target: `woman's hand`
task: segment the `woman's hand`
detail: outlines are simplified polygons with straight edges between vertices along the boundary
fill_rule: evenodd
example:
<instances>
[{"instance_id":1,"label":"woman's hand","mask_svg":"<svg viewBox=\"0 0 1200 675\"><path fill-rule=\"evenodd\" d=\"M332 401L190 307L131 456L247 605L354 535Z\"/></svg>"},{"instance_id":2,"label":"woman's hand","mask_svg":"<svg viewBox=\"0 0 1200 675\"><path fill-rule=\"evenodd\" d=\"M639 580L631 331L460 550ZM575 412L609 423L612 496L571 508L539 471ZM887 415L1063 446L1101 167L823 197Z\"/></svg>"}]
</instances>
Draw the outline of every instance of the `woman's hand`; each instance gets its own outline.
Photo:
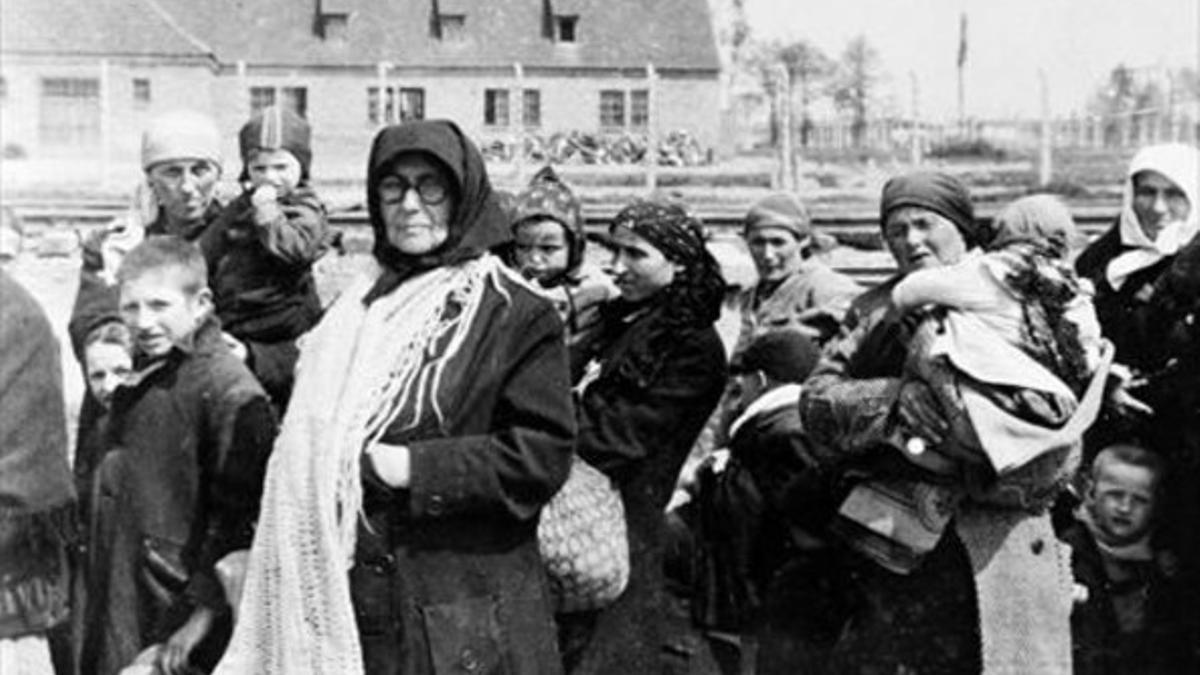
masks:
<instances>
[{"instance_id":1,"label":"woman's hand","mask_svg":"<svg viewBox=\"0 0 1200 675\"><path fill-rule=\"evenodd\" d=\"M383 482L393 488L408 488L411 480L411 455L408 446L399 446L380 443L373 443L367 448L366 453L376 473Z\"/></svg>"},{"instance_id":2,"label":"woman's hand","mask_svg":"<svg viewBox=\"0 0 1200 675\"><path fill-rule=\"evenodd\" d=\"M209 632L215 617L215 611L207 607L197 607L188 619L166 642L158 654L157 669L165 675L184 675L189 672L189 658L191 653Z\"/></svg>"}]
</instances>

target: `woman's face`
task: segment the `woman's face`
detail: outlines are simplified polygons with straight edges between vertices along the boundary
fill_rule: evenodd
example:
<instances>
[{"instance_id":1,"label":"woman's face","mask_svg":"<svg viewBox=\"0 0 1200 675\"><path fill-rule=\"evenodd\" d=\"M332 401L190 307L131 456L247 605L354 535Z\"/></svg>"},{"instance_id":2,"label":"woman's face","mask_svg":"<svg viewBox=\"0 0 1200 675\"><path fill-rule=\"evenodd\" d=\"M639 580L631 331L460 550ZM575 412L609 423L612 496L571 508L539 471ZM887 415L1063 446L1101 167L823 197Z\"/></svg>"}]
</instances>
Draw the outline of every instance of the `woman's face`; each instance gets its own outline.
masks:
<instances>
[{"instance_id":1,"label":"woman's face","mask_svg":"<svg viewBox=\"0 0 1200 675\"><path fill-rule=\"evenodd\" d=\"M1164 175L1151 169L1137 173L1133 178L1133 200L1132 207L1143 231L1152 242L1164 228L1172 222L1185 220L1190 213L1191 205L1184 191L1176 184Z\"/></svg>"},{"instance_id":2,"label":"woman's face","mask_svg":"<svg viewBox=\"0 0 1200 675\"><path fill-rule=\"evenodd\" d=\"M110 406L117 387L127 382L132 372L132 358L128 350L120 345L103 342L96 342L85 348L85 361L86 377L89 390L98 402L107 410Z\"/></svg>"},{"instance_id":3,"label":"woman's face","mask_svg":"<svg viewBox=\"0 0 1200 675\"><path fill-rule=\"evenodd\" d=\"M209 160L183 158L159 162L150 167L146 173L148 182L158 203L172 223L189 223L202 219L213 200L214 190L220 175L220 168Z\"/></svg>"},{"instance_id":4,"label":"woman's face","mask_svg":"<svg viewBox=\"0 0 1200 675\"><path fill-rule=\"evenodd\" d=\"M564 226L556 220L548 218L533 218L517 225L514 237L514 257L517 268L526 278L544 281L552 279L566 271L569 263L569 252L567 236Z\"/></svg>"},{"instance_id":5,"label":"woman's face","mask_svg":"<svg viewBox=\"0 0 1200 675\"><path fill-rule=\"evenodd\" d=\"M914 206L903 206L889 212L884 228L884 238L902 274L919 269L938 267L956 263L966 254L967 246L962 234L951 220L931 210Z\"/></svg>"},{"instance_id":6,"label":"woman's face","mask_svg":"<svg viewBox=\"0 0 1200 675\"><path fill-rule=\"evenodd\" d=\"M624 298L632 302L645 300L672 283L676 275L682 273L684 267L667 259L660 250L625 226L618 226L612 231L611 242L613 256L611 268L615 283Z\"/></svg>"},{"instance_id":7,"label":"woman's face","mask_svg":"<svg viewBox=\"0 0 1200 675\"><path fill-rule=\"evenodd\" d=\"M450 219L457 205L457 199L450 176L440 163L420 153L405 153L398 157L389 173L379 180L377 190L388 241L403 253L411 255L422 255L438 249L448 239Z\"/></svg>"}]
</instances>

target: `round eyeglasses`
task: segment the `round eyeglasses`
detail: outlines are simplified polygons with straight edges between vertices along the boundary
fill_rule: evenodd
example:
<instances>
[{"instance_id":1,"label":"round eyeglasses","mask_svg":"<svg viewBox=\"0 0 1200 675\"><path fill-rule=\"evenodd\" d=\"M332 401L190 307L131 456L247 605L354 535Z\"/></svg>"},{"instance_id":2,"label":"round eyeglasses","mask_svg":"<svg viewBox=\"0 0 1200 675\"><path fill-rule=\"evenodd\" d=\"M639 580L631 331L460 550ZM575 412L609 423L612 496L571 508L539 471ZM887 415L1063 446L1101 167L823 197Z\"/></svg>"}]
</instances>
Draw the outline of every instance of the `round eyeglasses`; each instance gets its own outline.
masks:
<instances>
[{"instance_id":1,"label":"round eyeglasses","mask_svg":"<svg viewBox=\"0 0 1200 675\"><path fill-rule=\"evenodd\" d=\"M379 181L378 188L379 195L384 202L400 202L404 200L410 190L415 189L421 201L427 205L435 205L444 202L447 197L447 186L441 179L435 176L428 175L418 178L415 184L400 176L388 176Z\"/></svg>"}]
</instances>

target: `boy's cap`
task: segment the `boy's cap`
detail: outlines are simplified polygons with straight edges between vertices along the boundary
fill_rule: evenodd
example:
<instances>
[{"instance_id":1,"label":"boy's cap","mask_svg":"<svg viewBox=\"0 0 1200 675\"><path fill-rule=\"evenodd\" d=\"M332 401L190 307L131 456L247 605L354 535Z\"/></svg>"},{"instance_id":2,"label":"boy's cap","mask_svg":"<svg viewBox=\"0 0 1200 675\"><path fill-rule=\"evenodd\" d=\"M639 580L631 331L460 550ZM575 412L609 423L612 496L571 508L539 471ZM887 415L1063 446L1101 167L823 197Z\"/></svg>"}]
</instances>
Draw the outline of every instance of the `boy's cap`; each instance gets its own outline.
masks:
<instances>
[{"instance_id":1,"label":"boy's cap","mask_svg":"<svg viewBox=\"0 0 1200 675\"><path fill-rule=\"evenodd\" d=\"M820 351L815 342L803 333L793 330L779 330L766 333L754 339L745 350L734 356L730 369L733 374L743 374L761 371L774 380L790 383L801 383L806 380L816 366L820 356Z\"/></svg>"},{"instance_id":2,"label":"boy's cap","mask_svg":"<svg viewBox=\"0 0 1200 675\"><path fill-rule=\"evenodd\" d=\"M163 114L153 119L144 131L142 137L141 157L143 170L149 170L153 165L166 161L185 159L207 159L220 168L222 163L219 132L213 120L206 115L192 110L175 110Z\"/></svg>"},{"instance_id":3,"label":"boy's cap","mask_svg":"<svg viewBox=\"0 0 1200 675\"><path fill-rule=\"evenodd\" d=\"M803 203L793 195L786 193L775 193L764 198L753 205L745 217L743 235L748 236L751 231L758 228L773 227L785 229L791 232L800 240L812 236L811 216Z\"/></svg>"},{"instance_id":4,"label":"boy's cap","mask_svg":"<svg viewBox=\"0 0 1200 675\"><path fill-rule=\"evenodd\" d=\"M307 181L312 158L311 143L311 127L305 120L293 111L274 105L260 110L239 131L239 148L243 164L242 180L246 180L247 174L245 167L256 151L263 150L285 150L295 156L301 166L301 178Z\"/></svg>"}]
</instances>

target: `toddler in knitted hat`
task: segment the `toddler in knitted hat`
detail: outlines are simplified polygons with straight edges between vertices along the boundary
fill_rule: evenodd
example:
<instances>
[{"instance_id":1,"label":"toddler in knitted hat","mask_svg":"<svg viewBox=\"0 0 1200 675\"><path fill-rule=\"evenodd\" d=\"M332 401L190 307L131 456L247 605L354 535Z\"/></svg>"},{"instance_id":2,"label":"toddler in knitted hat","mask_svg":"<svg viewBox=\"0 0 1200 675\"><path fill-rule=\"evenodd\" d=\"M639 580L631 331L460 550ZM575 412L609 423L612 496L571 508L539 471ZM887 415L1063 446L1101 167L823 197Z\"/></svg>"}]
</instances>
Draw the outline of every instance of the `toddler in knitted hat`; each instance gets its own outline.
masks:
<instances>
[{"instance_id":1,"label":"toddler in knitted hat","mask_svg":"<svg viewBox=\"0 0 1200 675\"><path fill-rule=\"evenodd\" d=\"M321 309L312 272L313 263L328 249L330 238L325 206L309 184L311 128L297 113L272 105L256 113L239 131L239 146L244 165L240 178L244 192L226 207L218 221L206 230L199 242L209 268L217 314L225 331L238 341L234 346L244 348L248 364L281 409L290 392L292 367L296 355L295 340L317 323Z\"/></svg>"},{"instance_id":2,"label":"toddler in knitted hat","mask_svg":"<svg viewBox=\"0 0 1200 675\"><path fill-rule=\"evenodd\" d=\"M535 174L527 188L512 199L508 209L513 235L511 254L506 257L508 263L554 301L564 322L569 347L576 345L598 325L598 307L618 294L611 280L598 270L586 264L584 223L579 200L551 167L546 166Z\"/></svg>"}]
</instances>

